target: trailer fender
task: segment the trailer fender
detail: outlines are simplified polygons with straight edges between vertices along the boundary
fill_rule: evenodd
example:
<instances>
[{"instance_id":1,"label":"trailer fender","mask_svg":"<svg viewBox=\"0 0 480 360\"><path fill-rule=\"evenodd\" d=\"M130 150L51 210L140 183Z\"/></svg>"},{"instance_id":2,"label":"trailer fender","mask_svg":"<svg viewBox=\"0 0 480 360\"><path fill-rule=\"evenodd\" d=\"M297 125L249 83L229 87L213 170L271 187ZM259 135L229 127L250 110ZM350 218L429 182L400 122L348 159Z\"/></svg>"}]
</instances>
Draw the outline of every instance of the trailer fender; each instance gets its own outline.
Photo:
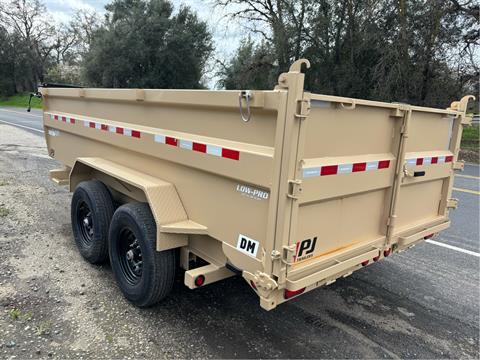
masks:
<instances>
[{"instance_id":1,"label":"trailer fender","mask_svg":"<svg viewBox=\"0 0 480 360\"><path fill-rule=\"evenodd\" d=\"M161 251L181 247L188 245L188 234L207 234L207 228L190 220L189 219L174 185L170 183L114 162L100 158L85 157L77 159L70 173L70 191L74 191L77 185L84 180L98 179L115 191L126 202L132 201L147 202L150 207L157 226L157 250Z\"/></svg>"}]
</instances>

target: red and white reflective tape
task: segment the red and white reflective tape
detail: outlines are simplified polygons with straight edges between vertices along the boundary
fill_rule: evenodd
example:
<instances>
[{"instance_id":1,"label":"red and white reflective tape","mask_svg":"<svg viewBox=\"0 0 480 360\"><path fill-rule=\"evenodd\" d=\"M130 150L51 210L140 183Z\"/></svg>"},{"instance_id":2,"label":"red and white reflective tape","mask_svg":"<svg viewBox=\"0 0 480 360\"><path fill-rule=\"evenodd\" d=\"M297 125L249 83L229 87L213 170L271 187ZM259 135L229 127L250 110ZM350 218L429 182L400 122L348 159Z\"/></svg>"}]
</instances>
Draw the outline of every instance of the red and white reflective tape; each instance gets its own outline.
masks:
<instances>
[{"instance_id":1,"label":"red and white reflective tape","mask_svg":"<svg viewBox=\"0 0 480 360\"><path fill-rule=\"evenodd\" d=\"M303 168L303 178L304 178L333 175L353 173L360 172L365 172L386 169L390 167L390 160L382 160L376 161L354 163L333 165L327 165L315 167L307 168Z\"/></svg>"},{"instance_id":2,"label":"red and white reflective tape","mask_svg":"<svg viewBox=\"0 0 480 360\"><path fill-rule=\"evenodd\" d=\"M84 126L90 128L99 130L103 131L107 131L113 133L119 134L124 136L136 138L141 138L141 132L139 131L121 127L117 127L101 123L89 121L82 121L84 122Z\"/></svg>"},{"instance_id":3,"label":"red and white reflective tape","mask_svg":"<svg viewBox=\"0 0 480 360\"><path fill-rule=\"evenodd\" d=\"M240 151L211 144L201 143L160 134L152 134L155 142L181 148L182 149L198 152L233 160L239 160L240 156ZM138 139L142 138L143 134L151 134L149 133L145 133L137 130L109 125L103 123L86 120L83 120L84 127L108 132ZM72 124L75 124L75 119L59 115L55 115L51 114L50 116L52 120L57 120Z\"/></svg>"},{"instance_id":4,"label":"red and white reflective tape","mask_svg":"<svg viewBox=\"0 0 480 360\"><path fill-rule=\"evenodd\" d=\"M68 117L64 116L56 115L51 114L50 116L51 120L56 121L60 121L62 122L71 124L75 124L76 121L75 118Z\"/></svg>"},{"instance_id":5,"label":"red and white reflective tape","mask_svg":"<svg viewBox=\"0 0 480 360\"><path fill-rule=\"evenodd\" d=\"M239 160L240 156L240 152L239 151L226 148L214 145L187 140L163 135L159 134L155 134L154 137L155 142L159 143L173 146L188 150L207 154L219 157L235 160Z\"/></svg>"},{"instance_id":6,"label":"red and white reflective tape","mask_svg":"<svg viewBox=\"0 0 480 360\"><path fill-rule=\"evenodd\" d=\"M425 166L435 164L449 163L453 161L453 157L452 155L449 155L445 156L423 157L419 157L406 159L406 164L409 166Z\"/></svg>"}]
</instances>

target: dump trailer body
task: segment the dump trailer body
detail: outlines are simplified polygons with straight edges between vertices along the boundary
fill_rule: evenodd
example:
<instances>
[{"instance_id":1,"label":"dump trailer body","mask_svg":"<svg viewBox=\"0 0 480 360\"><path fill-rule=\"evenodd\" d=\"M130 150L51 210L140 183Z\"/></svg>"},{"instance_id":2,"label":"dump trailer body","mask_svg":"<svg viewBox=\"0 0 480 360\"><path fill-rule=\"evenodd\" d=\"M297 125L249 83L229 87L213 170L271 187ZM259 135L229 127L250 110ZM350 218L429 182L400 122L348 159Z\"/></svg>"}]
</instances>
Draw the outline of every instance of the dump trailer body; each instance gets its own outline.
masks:
<instances>
[{"instance_id":1,"label":"dump trailer body","mask_svg":"<svg viewBox=\"0 0 480 360\"><path fill-rule=\"evenodd\" d=\"M305 60L299 60L280 79L274 91L212 91L117 89L40 89L44 99L44 125L49 154L63 164L65 168L51 171L51 179L74 190L81 181L96 179L106 184L117 202L148 202L157 226L157 251L180 248L180 262L185 271L185 284L193 289L240 272L260 297L262 308L271 309L290 298L333 281L395 252L401 251L450 226L448 211L457 204L451 197L454 170L464 166L457 159L462 126L470 122L465 113L469 96L445 110L313 94L303 91L304 75L300 69ZM209 264L198 268L190 268L190 261L198 256Z\"/></svg>"}]
</instances>

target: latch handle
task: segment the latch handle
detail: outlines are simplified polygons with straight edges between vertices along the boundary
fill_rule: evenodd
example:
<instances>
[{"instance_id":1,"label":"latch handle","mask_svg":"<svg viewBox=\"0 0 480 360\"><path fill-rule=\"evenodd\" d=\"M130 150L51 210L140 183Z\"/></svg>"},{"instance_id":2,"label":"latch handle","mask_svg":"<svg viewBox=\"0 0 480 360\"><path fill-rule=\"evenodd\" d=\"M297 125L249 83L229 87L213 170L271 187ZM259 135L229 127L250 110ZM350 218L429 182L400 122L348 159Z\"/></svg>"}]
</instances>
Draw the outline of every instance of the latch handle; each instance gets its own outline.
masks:
<instances>
[{"instance_id":1,"label":"latch handle","mask_svg":"<svg viewBox=\"0 0 480 360\"><path fill-rule=\"evenodd\" d=\"M288 181L289 185L289 188L287 196L292 199L297 200L302 190L301 186L302 182L301 180L290 180Z\"/></svg>"}]
</instances>

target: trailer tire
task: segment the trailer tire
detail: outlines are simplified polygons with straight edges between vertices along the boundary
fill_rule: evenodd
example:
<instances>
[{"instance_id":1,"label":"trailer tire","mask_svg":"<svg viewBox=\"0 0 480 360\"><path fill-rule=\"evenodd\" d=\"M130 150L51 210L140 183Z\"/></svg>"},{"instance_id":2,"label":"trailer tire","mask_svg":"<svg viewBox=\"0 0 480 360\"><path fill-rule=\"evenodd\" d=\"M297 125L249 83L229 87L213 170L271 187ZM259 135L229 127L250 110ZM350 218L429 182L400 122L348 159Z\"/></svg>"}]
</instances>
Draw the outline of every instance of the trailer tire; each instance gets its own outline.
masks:
<instances>
[{"instance_id":1,"label":"trailer tire","mask_svg":"<svg viewBox=\"0 0 480 360\"><path fill-rule=\"evenodd\" d=\"M99 264L108 261L108 233L110 224L114 211L114 204L110 193L107 187L101 182L97 180L83 181L76 188L72 198L71 209L71 219L73 232L76 244L81 255L88 261L93 264Z\"/></svg>"},{"instance_id":2,"label":"trailer tire","mask_svg":"<svg viewBox=\"0 0 480 360\"><path fill-rule=\"evenodd\" d=\"M125 297L134 304L140 307L148 307L157 303L169 294L174 284L176 268L175 251L169 250L158 252L156 248L156 224L149 205L145 203L128 203L118 208L113 217L109 234L109 250L111 266L117 283Z\"/></svg>"}]
</instances>

